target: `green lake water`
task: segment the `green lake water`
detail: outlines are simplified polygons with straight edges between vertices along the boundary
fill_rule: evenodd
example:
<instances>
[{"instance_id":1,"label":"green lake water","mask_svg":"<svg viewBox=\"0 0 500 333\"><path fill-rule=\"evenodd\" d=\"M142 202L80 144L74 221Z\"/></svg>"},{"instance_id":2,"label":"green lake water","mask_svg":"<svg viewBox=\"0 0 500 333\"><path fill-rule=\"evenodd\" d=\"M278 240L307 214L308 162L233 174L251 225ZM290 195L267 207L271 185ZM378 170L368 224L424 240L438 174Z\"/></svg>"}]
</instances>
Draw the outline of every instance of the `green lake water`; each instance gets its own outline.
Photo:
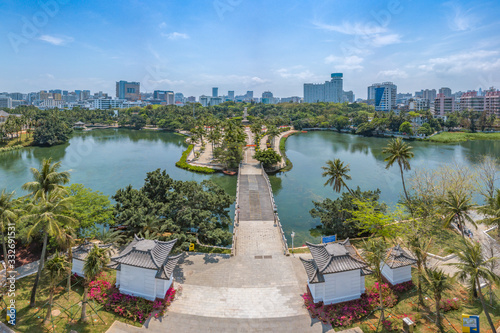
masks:
<instances>
[{"instance_id":1,"label":"green lake water","mask_svg":"<svg viewBox=\"0 0 500 333\"><path fill-rule=\"evenodd\" d=\"M21 185L31 179L30 167L38 168L43 158L50 158L62 162L61 170L70 170L72 183L80 183L111 196L119 189L131 184L135 189L142 186L147 172L160 168L165 169L172 178L179 180L192 180L201 181L209 178L222 187L231 195L235 195L236 177L226 176L222 174L206 175L189 172L176 167L175 163L187 147L182 136L168 132L120 130L111 129L86 132L76 132L67 144L48 148L32 147L0 154L0 189L15 190L18 195L22 195ZM270 176L279 215L289 242L292 229L296 233L295 245L301 245L305 240L318 241L309 234L309 230L320 222L309 215L313 200L317 201L329 197L333 199L339 196L331 188L323 186L325 179L321 177L322 167L328 159L339 158L350 165L352 180L347 183L352 189L359 185L363 190L380 188L382 201L391 204L396 203L402 188L399 171L396 167L386 170L381 150L387 145L388 139L363 137L332 132L311 132L290 137L287 142L287 154L294 166L291 171ZM412 169L423 167L435 168L443 164L455 161L469 165L475 165L483 154L487 154L500 157L500 141L473 141L456 145L450 145L421 142L410 142L414 148L415 158L411 160ZM234 210L234 205L230 209L232 218Z\"/></svg>"}]
</instances>

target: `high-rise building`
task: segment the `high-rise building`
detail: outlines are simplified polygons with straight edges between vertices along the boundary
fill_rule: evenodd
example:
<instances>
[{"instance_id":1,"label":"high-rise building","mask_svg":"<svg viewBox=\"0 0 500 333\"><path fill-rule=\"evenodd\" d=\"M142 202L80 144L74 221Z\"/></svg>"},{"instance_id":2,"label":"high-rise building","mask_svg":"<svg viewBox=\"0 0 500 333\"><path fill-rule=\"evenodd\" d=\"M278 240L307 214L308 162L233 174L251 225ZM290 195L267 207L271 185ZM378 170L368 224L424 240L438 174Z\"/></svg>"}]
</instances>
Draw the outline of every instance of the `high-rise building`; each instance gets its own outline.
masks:
<instances>
[{"instance_id":1,"label":"high-rise building","mask_svg":"<svg viewBox=\"0 0 500 333\"><path fill-rule=\"evenodd\" d=\"M0 108L7 108L11 109L12 107L12 99L11 97L3 96L1 97L0 98Z\"/></svg>"},{"instance_id":2,"label":"high-rise building","mask_svg":"<svg viewBox=\"0 0 500 333\"><path fill-rule=\"evenodd\" d=\"M233 91L228 91L228 94L227 99L230 101L234 101L235 96L235 92Z\"/></svg>"},{"instance_id":3,"label":"high-rise building","mask_svg":"<svg viewBox=\"0 0 500 333\"><path fill-rule=\"evenodd\" d=\"M96 110L97 109L105 110L113 108L123 108L123 100L116 99L112 99L106 98L108 99L95 99L93 102L93 106Z\"/></svg>"},{"instance_id":4,"label":"high-rise building","mask_svg":"<svg viewBox=\"0 0 500 333\"><path fill-rule=\"evenodd\" d=\"M153 99L158 100L164 102L168 105L175 104L174 93L173 91L167 91L155 90L153 93Z\"/></svg>"},{"instance_id":5,"label":"high-rise building","mask_svg":"<svg viewBox=\"0 0 500 333\"><path fill-rule=\"evenodd\" d=\"M441 94L445 97L451 97L452 93L451 95L451 89L446 87L443 87L439 89L439 94Z\"/></svg>"},{"instance_id":6,"label":"high-rise building","mask_svg":"<svg viewBox=\"0 0 500 333\"><path fill-rule=\"evenodd\" d=\"M495 114L496 118L500 118L500 91L496 90L496 92L492 87L490 90L485 92L485 110L489 115L494 114Z\"/></svg>"},{"instance_id":7,"label":"high-rise building","mask_svg":"<svg viewBox=\"0 0 500 333\"><path fill-rule=\"evenodd\" d=\"M346 102L353 103L355 99L355 95L354 95L353 91L344 91L343 94L343 102Z\"/></svg>"},{"instance_id":8,"label":"high-rise building","mask_svg":"<svg viewBox=\"0 0 500 333\"><path fill-rule=\"evenodd\" d=\"M397 86L391 82L384 82L382 83L375 83L368 87L368 102L373 104L375 107L375 111L385 111L387 112L393 110L396 106Z\"/></svg>"},{"instance_id":9,"label":"high-rise building","mask_svg":"<svg viewBox=\"0 0 500 333\"><path fill-rule=\"evenodd\" d=\"M218 97L218 87L213 87L212 90L212 97Z\"/></svg>"},{"instance_id":10,"label":"high-rise building","mask_svg":"<svg viewBox=\"0 0 500 333\"><path fill-rule=\"evenodd\" d=\"M187 102L194 103L196 102L196 100L195 96L190 96L188 97L187 98Z\"/></svg>"},{"instance_id":11,"label":"high-rise building","mask_svg":"<svg viewBox=\"0 0 500 333\"><path fill-rule=\"evenodd\" d=\"M203 107L205 107L209 106L210 100L211 97L203 95L199 97L199 101Z\"/></svg>"},{"instance_id":12,"label":"high-rise building","mask_svg":"<svg viewBox=\"0 0 500 333\"><path fill-rule=\"evenodd\" d=\"M343 100L343 73L331 73L331 80L327 81L323 84L319 84L307 83L304 84L304 102L307 103L326 102L330 102L341 103Z\"/></svg>"},{"instance_id":13,"label":"high-rise building","mask_svg":"<svg viewBox=\"0 0 500 333\"><path fill-rule=\"evenodd\" d=\"M116 97L120 99L133 100L140 100L140 84L139 82L135 82L119 81L120 82L116 82Z\"/></svg>"},{"instance_id":14,"label":"high-rise building","mask_svg":"<svg viewBox=\"0 0 500 333\"><path fill-rule=\"evenodd\" d=\"M253 91L247 91L245 97L245 98L249 100L253 100L254 96L253 98Z\"/></svg>"},{"instance_id":15,"label":"high-rise building","mask_svg":"<svg viewBox=\"0 0 500 333\"><path fill-rule=\"evenodd\" d=\"M478 95L477 91L471 91L464 93L460 98L460 110L462 111L469 110L478 112L482 112L484 111L485 103L485 97L483 96L478 96Z\"/></svg>"},{"instance_id":16,"label":"high-rise building","mask_svg":"<svg viewBox=\"0 0 500 333\"><path fill-rule=\"evenodd\" d=\"M434 89L426 89L422 91L424 92L423 93L422 98L430 101L434 101L437 95L436 90Z\"/></svg>"},{"instance_id":17,"label":"high-rise building","mask_svg":"<svg viewBox=\"0 0 500 333\"><path fill-rule=\"evenodd\" d=\"M262 98L261 102L264 104L274 104L274 98L272 92L268 91L266 91L262 93Z\"/></svg>"},{"instance_id":18,"label":"high-rise building","mask_svg":"<svg viewBox=\"0 0 500 333\"><path fill-rule=\"evenodd\" d=\"M446 96L445 94L440 92L435 99L434 104L434 114L438 116L445 116L446 114L451 113L455 111L455 100L454 96L451 96L451 89L450 92L450 96Z\"/></svg>"},{"instance_id":19,"label":"high-rise building","mask_svg":"<svg viewBox=\"0 0 500 333\"><path fill-rule=\"evenodd\" d=\"M24 100L24 94L17 92L13 93L10 93L9 96L10 98L11 96L12 100Z\"/></svg>"},{"instance_id":20,"label":"high-rise building","mask_svg":"<svg viewBox=\"0 0 500 333\"><path fill-rule=\"evenodd\" d=\"M184 103L185 101L185 99L183 93L175 93L174 96L174 103Z\"/></svg>"}]
</instances>

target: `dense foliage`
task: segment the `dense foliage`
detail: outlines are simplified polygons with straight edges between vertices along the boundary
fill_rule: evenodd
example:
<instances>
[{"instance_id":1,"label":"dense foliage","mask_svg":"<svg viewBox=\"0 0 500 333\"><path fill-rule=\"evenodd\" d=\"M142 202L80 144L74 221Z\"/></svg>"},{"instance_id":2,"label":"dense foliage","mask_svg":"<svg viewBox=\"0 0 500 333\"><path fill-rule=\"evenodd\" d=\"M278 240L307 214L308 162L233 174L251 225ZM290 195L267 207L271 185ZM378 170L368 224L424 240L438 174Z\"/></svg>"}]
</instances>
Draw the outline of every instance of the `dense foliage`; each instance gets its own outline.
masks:
<instances>
[{"instance_id":1,"label":"dense foliage","mask_svg":"<svg viewBox=\"0 0 500 333\"><path fill-rule=\"evenodd\" d=\"M55 112L50 113L44 118L39 121L39 123L34 132L34 144L41 146L51 146L67 142L72 131L72 127L61 117Z\"/></svg>"},{"instance_id":2,"label":"dense foliage","mask_svg":"<svg viewBox=\"0 0 500 333\"><path fill-rule=\"evenodd\" d=\"M118 190L113 199L117 201L115 208L115 220L117 225L127 226L124 232L131 238L135 234L150 238L156 238L162 240L178 239L175 247L184 249L188 247L189 243L196 243L196 238L205 244L224 246L231 244L232 233L228 229L230 222L228 207L233 203L234 199L225 193L224 190L210 181L204 181L200 183L193 181L175 181L164 171L159 169L147 174L144 186L138 190L129 186L123 189Z\"/></svg>"}]
</instances>

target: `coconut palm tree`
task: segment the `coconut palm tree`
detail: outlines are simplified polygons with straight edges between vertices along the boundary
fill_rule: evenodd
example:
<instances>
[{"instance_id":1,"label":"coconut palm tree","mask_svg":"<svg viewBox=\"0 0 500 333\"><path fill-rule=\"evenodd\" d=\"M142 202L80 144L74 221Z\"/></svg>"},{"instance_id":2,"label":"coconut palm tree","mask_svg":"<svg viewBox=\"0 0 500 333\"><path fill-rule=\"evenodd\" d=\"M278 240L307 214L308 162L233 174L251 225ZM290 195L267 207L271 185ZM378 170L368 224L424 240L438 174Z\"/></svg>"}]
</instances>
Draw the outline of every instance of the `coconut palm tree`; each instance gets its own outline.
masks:
<instances>
[{"instance_id":1,"label":"coconut palm tree","mask_svg":"<svg viewBox=\"0 0 500 333\"><path fill-rule=\"evenodd\" d=\"M52 158L48 159L44 159L39 170L35 168L31 168L34 181L23 184L22 188L30 192L29 195L33 196L34 200L37 201L43 196L47 198L50 192L59 191L66 191L62 185L68 183L70 176L68 171L61 172L57 172L61 165L61 162L59 162L52 164Z\"/></svg>"},{"instance_id":2,"label":"coconut palm tree","mask_svg":"<svg viewBox=\"0 0 500 333\"><path fill-rule=\"evenodd\" d=\"M497 231L500 236L500 189L496 189L495 195L488 198L486 205L479 207L478 211L488 216L485 220L488 225L493 225L497 226Z\"/></svg>"},{"instance_id":3,"label":"coconut palm tree","mask_svg":"<svg viewBox=\"0 0 500 333\"><path fill-rule=\"evenodd\" d=\"M49 298L46 315L43 324L47 324L51 319L51 315L53 302L53 298L56 287L58 283L63 276L67 271L67 262L65 257L57 255L51 259L47 261L45 268L48 274L49 280Z\"/></svg>"},{"instance_id":4,"label":"coconut palm tree","mask_svg":"<svg viewBox=\"0 0 500 333\"><path fill-rule=\"evenodd\" d=\"M0 231L2 246L4 260L6 272L10 270L9 269L8 261L8 255L7 248L5 240L5 234L10 230L15 230L15 226L17 217L21 210L15 208L15 201L13 199L15 192L7 193L4 188L0 194ZM8 275L7 272L5 275L6 283ZM11 228L14 227L14 229Z\"/></svg>"},{"instance_id":5,"label":"coconut palm tree","mask_svg":"<svg viewBox=\"0 0 500 333\"><path fill-rule=\"evenodd\" d=\"M334 161L329 160L326 162L326 166L321 168L326 171L322 173L322 177L329 177L325 183L324 186L328 185L333 186L333 190L339 194L344 186L347 189L351 195L354 195L353 191L346 185L345 180L351 180L351 176L348 174L350 171L349 164L345 164L339 159L332 160Z\"/></svg>"},{"instance_id":6,"label":"coconut palm tree","mask_svg":"<svg viewBox=\"0 0 500 333\"><path fill-rule=\"evenodd\" d=\"M68 274L67 279L68 301L69 301L71 287L72 259L72 248L76 243L76 233L75 229L71 226L66 225L61 227L61 234L59 238L57 238L58 242L62 249L68 252Z\"/></svg>"},{"instance_id":7,"label":"coconut palm tree","mask_svg":"<svg viewBox=\"0 0 500 333\"><path fill-rule=\"evenodd\" d=\"M434 297L435 302L436 324L439 330L443 331L441 320L440 305L442 297L444 292L452 288L452 279L448 277L444 271L440 269L436 268L425 268L424 280L426 284L432 292Z\"/></svg>"},{"instance_id":8,"label":"coconut palm tree","mask_svg":"<svg viewBox=\"0 0 500 333\"><path fill-rule=\"evenodd\" d=\"M387 162L386 169L388 169L395 163L397 163L400 169L403 188L405 195L407 201L409 206L410 212L413 214L411 206L411 202L409 197L405 186L404 175L403 171L411 170L409 160L414 157L411 146L407 145L401 138L397 138L390 141L386 147L383 151L384 154L389 154L389 156L383 160Z\"/></svg>"},{"instance_id":9,"label":"coconut palm tree","mask_svg":"<svg viewBox=\"0 0 500 333\"><path fill-rule=\"evenodd\" d=\"M88 301L88 289L90 282L94 280L100 273L105 266L109 261L108 253L106 248L101 248L94 244L93 248L89 252L85 261L84 265L83 270L85 277L83 299L82 304L81 321L84 322L88 321L87 313L86 312L86 308Z\"/></svg>"},{"instance_id":10,"label":"coconut palm tree","mask_svg":"<svg viewBox=\"0 0 500 333\"><path fill-rule=\"evenodd\" d=\"M420 305L424 305L422 290L422 286L423 278L425 272L425 268L427 268L426 263L428 255L428 251L432 243L432 237L427 239L417 232L413 232L408 236L407 241L407 247L412 254L416 261L417 273L417 277L416 284L418 296L418 301Z\"/></svg>"},{"instance_id":11,"label":"coconut palm tree","mask_svg":"<svg viewBox=\"0 0 500 333\"><path fill-rule=\"evenodd\" d=\"M376 239L371 237L368 241L364 241L363 248L363 257L370 268L373 272L374 276L378 282L379 290L379 303L380 301L379 309L381 312L380 322L385 320L384 309L383 297L382 292L382 270L385 264L385 260L387 256L388 245L385 240L386 239L380 238Z\"/></svg>"},{"instance_id":12,"label":"coconut palm tree","mask_svg":"<svg viewBox=\"0 0 500 333\"><path fill-rule=\"evenodd\" d=\"M470 217L469 212L476 206L471 202L471 198L467 194L460 192L456 192L448 191L447 196L441 202L442 208L445 215L444 221L443 223L444 227L448 227L454 219L456 219L461 231L463 238L465 238L465 232L464 234L465 225L465 221L467 221L477 228L475 221Z\"/></svg>"},{"instance_id":13,"label":"coconut palm tree","mask_svg":"<svg viewBox=\"0 0 500 333\"><path fill-rule=\"evenodd\" d=\"M274 150L274 140L280 133L280 131L278 127L277 127L273 124L269 124L268 127L266 134L267 134L270 144L271 142L271 146Z\"/></svg>"},{"instance_id":14,"label":"coconut palm tree","mask_svg":"<svg viewBox=\"0 0 500 333\"><path fill-rule=\"evenodd\" d=\"M35 279L32 290L30 302L31 307L35 307L36 296L36 292L43 268L45 259L48 239L49 236L61 239L62 235L62 229L64 225L71 226L77 224L77 220L66 215L71 207L71 197L66 197L62 196L63 192L50 192L47 198L43 194L37 204L31 203L28 206L28 212L22 219L33 223L29 229L27 235L27 237L30 242L35 234L41 234L43 241L41 256L39 263L38 272Z\"/></svg>"},{"instance_id":15,"label":"coconut palm tree","mask_svg":"<svg viewBox=\"0 0 500 333\"><path fill-rule=\"evenodd\" d=\"M458 249L454 249L449 252L456 254L459 263L448 263L460 270L454 275L461 281L468 281L472 288L476 289L479 296L484 313L493 332L497 332L489 313L480 285L480 278L492 284L500 285L500 277L490 270L490 264L500 258L496 257L490 257L486 259L483 255L483 252L481 244L477 242L472 243L464 241L463 245Z\"/></svg>"}]
</instances>

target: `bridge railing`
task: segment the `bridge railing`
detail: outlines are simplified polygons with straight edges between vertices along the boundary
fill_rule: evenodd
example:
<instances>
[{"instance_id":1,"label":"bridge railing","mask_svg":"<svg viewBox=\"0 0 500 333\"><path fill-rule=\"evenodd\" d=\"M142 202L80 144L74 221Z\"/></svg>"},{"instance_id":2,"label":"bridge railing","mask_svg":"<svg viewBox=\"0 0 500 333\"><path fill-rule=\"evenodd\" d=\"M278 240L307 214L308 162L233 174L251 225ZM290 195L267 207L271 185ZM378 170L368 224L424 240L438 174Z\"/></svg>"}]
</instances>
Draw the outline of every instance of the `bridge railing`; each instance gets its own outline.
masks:
<instances>
[{"instance_id":1,"label":"bridge railing","mask_svg":"<svg viewBox=\"0 0 500 333\"><path fill-rule=\"evenodd\" d=\"M236 254L236 247L237 237L239 222L239 212L240 214L239 205L239 195L240 191L239 190L240 186L241 172L242 163L240 163L238 171L236 190L236 194L235 213L233 227L233 234L231 252L231 256L237 255Z\"/></svg>"},{"instance_id":2,"label":"bridge railing","mask_svg":"<svg viewBox=\"0 0 500 333\"><path fill-rule=\"evenodd\" d=\"M270 181L268 176L264 169L263 165L264 164L260 163L261 168L261 172L267 184L268 192L269 193L273 209L274 220L276 225L278 226L281 237L283 248L284 253L285 255L289 255L289 251L286 237L283 230L280 220L278 215L277 208L274 198Z\"/></svg>"}]
</instances>

